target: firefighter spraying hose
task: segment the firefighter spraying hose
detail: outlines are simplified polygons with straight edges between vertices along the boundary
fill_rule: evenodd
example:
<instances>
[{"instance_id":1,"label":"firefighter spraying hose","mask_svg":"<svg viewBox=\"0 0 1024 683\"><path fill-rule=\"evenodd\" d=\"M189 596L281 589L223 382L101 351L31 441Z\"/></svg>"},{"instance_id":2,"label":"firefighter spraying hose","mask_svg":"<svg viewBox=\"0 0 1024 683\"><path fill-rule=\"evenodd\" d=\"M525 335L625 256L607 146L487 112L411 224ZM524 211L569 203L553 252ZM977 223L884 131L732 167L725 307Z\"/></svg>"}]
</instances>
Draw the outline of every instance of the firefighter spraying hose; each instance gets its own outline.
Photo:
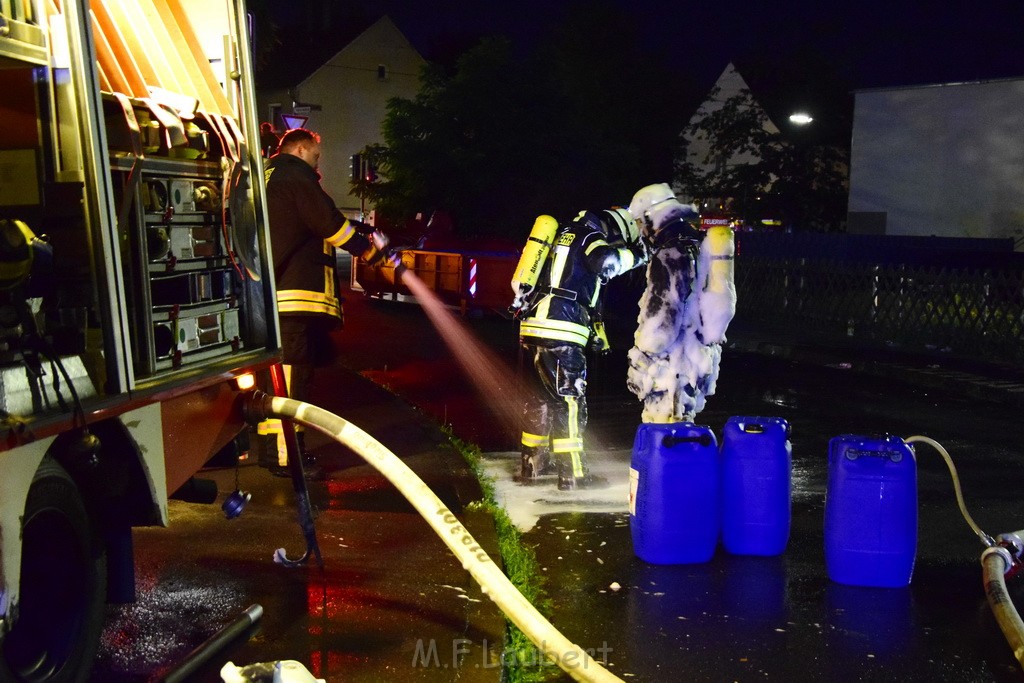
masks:
<instances>
[{"instance_id":1,"label":"firefighter spraying hose","mask_svg":"<svg viewBox=\"0 0 1024 683\"><path fill-rule=\"evenodd\" d=\"M539 613L536 609L515 587L448 508L408 466L378 441L357 426L338 416L308 403L257 392L249 396L245 406L247 417L254 424L269 418L292 420L306 427L315 429L353 450L389 480L423 517L461 562L464 567L508 618L550 659L575 680L596 682L621 680L598 663L583 649L570 641Z\"/></svg>"}]
</instances>

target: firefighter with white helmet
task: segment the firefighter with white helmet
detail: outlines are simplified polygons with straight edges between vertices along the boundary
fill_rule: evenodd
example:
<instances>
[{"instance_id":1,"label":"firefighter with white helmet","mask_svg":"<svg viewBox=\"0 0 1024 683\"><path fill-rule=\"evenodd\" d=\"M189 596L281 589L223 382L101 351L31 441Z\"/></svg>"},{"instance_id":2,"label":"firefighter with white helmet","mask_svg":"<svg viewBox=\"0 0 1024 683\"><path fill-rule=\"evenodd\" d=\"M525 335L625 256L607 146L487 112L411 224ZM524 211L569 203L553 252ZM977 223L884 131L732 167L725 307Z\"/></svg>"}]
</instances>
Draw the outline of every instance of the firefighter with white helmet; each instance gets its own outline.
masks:
<instances>
[{"instance_id":1,"label":"firefighter with white helmet","mask_svg":"<svg viewBox=\"0 0 1024 683\"><path fill-rule=\"evenodd\" d=\"M542 216L535 225L530 238L540 245L525 250L512 284L516 296L510 311L521 320L520 341L524 356L533 367L523 421L520 481L528 483L551 471L552 459L557 468L559 490L591 487L601 482L590 474L585 458L583 437L587 421L586 384L586 346L608 347L599 318L602 288L610 279L646 262L648 253L631 213L623 209L581 212L573 221L560 225L550 217Z\"/></svg>"},{"instance_id":2,"label":"firefighter with white helmet","mask_svg":"<svg viewBox=\"0 0 1024 683\"><path fill-rule=\"evenodd\" d=\"M735 313L736 295L733 279L733 234L729 227L714 228L703 234L690 224L699 218L696 207L679 202L668 183L645 186L634 195L629 211L651 244L652 255L647 267L647 285L641 300L634 346L629 352L628 388L644 403L642 419L645 423L691 422L705 406L706 397L714 393L726 330Z\"/></svg>"}]
</instances>

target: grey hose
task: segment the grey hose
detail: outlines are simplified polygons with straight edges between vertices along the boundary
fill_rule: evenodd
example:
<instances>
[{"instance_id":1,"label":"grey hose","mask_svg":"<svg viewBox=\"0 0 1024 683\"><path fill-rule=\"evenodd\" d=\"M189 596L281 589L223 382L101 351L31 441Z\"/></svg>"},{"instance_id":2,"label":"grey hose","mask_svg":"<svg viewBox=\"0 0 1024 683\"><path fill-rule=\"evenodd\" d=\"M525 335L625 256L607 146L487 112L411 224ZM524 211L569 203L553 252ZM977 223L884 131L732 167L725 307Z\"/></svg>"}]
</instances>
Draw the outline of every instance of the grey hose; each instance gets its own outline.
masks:
<instances>
[{"instance_id":1,"label":"grey hose","mask_svg":"<svg viewBox=\"0 0 1024 683\"><path fill-rule=\"evenodd\" d=\"M951 476L958 505L963 517L982 543L988 547L992 547L995 543L994 539L983 531L975 522L967 510L962 493L958 474L951 457L943 446L929 437L917 435L904 439L905 443L910 444L917 442L926 443L934 448L943 457Z\"/></svg>"}]
</instances>

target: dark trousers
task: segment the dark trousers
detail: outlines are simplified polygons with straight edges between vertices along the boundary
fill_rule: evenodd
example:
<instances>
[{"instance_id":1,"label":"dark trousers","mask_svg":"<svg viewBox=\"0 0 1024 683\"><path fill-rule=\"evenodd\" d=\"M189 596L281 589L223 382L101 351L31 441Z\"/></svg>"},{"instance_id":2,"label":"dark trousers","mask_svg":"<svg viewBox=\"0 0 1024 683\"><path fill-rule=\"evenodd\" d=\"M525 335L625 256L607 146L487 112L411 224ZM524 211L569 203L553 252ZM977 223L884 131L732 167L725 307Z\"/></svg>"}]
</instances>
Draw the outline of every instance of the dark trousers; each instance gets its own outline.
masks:
<instances>
[{"instance_id":1,"label":"dark trousers","mask_svg":"<svg viewBox=\"0 0 1024 683\"><path fill-rule=\"evenodd\" d=\"M290 368L288 387L290 398L302 401L308 401L315 369L329 364L335 359L330 333L338 324L335 318L319 315L289 315L280 317L280 325L282 345L282 363Z\"/></svg>"},{"instance_id":2,"label":"dark trousers","mask_svg":"<svg viewBox=\"0 0 1024 683\"><path fill-rule=\"evenodd\" d=\"M300 401L309 402L316 368L328 365L335 357L330 332L338 326L338 319L324 315L288 315L280 317L282 362L287 380L288 397ZM280 419L263 421L257 428L257 438L255 442L260 444L258 455L260 461L268 464L287 465L285 444L281 432ZM300 450L305 451L304 436L300 426L295 426L300 445Z\"/></svg>"},{"instance_id":3,"label":"dark trousers","mask_svg":"<svg viewBox=\"0 0 1024 683\"><path fill-rule=\"evenodd\" d=\"M523 356L531 366L526 381L528 391L523 410L522 455L525 463L528 459L536 463L543 463L548 452L555 457L560 477L583 477L587 472L583 442L583 436L587 423L586 382L586 356L584 347L570 344L549 347L523 340L522 345Z\"/></svg>"}]
</instances>

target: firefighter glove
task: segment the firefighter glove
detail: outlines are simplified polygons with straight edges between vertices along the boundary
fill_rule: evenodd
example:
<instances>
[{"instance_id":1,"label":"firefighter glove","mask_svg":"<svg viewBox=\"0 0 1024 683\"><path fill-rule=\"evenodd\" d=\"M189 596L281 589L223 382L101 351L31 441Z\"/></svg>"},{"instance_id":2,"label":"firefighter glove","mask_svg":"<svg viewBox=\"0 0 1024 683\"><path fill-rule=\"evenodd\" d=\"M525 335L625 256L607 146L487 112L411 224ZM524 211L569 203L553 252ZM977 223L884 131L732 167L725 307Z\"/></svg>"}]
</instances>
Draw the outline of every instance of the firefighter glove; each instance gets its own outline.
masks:
<instances>
[{"instance_id":1,"label":"firefighter glove","mask_svg":"<svg viewBox=\"0 0 1024 683\"><path fill-rule=\"evenodd\" d=\"M603 321L594 321L592 327L592 332L589 343L591 350L598 354L604 354L610 352L611 348L607 336Z\"/></svg>"},{"instance_id":2,"label":"firefighter glove","mask_svg":"<svg viewBox=\"0 0 1024 683\"><path fill-rule=\"evenodd\" d=\"M390 255L388 250L389 240L385 234L379 231L375 231L367 236L370 244L366 251L360 256L367 265L374 266Z\"/></svg>"}]
</instances>

